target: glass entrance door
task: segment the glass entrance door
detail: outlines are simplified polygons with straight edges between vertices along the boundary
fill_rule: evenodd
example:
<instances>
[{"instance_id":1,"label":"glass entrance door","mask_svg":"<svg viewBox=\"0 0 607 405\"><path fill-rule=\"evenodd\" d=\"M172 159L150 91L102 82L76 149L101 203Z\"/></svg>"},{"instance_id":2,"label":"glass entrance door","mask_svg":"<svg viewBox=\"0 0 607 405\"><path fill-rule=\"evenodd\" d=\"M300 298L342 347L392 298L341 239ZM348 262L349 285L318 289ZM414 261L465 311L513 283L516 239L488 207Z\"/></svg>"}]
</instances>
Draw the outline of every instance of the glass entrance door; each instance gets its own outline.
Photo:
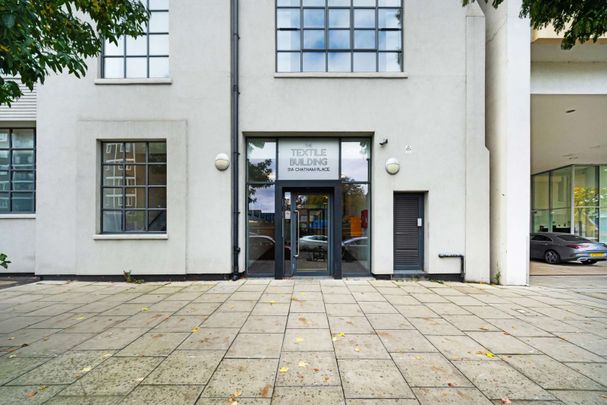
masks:
<instances>
[{"instance_id":1,"label":"glass entrance door","mask_svg":"<svg viewBox=\"0 0 607 405\"><path fill-rule=\"evenodd\" d=\"M318 191L305 191L292 190L283 192L284 212L283 232L285 251L285 272L293 276L314 275L328 275L331 258L331 231L332 206L331 196L328 192Z\"/></svg>"}]
</instances>

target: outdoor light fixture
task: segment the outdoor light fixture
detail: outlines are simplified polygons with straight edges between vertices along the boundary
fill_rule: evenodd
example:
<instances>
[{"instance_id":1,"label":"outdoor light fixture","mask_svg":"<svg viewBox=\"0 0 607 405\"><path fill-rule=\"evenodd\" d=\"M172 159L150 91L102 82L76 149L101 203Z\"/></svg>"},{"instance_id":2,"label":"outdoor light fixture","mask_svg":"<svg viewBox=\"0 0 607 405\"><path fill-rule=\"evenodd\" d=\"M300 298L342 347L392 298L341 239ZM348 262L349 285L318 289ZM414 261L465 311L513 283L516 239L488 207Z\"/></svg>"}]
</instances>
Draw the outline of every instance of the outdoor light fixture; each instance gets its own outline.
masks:
<instances>
[{"instance_id":1,"label":"outdoor light fixture","mask_svg":"<svg viewBox=\"0 0 607 405\"><path fill-rule=\"evenodd\" d=\"M380 147L381 146L386 146L384 145L388 144L388 140L389 139L385 138L383 140L379 142Z\"/></svg>"},{"instance_id":2,"label":"outdoor light fixture","mask_svg":"<svg viewBox=\"0 0 607 405\"><path fill-rule=\"evenodd\" d=\"M215 161L215 166L218 170L223 171L224 171L229 168L230 164L229 158L227 154L223 153L220 153L216 156Z\"/></svg>"},{"instance_id":3,"label":"outdoor light fixture","mask_svg":"<svg viewBox=\"0 0 607 405\"><path fill-rule=\"evenodd\" d=\"M398 173L400 169L400 165L399 161L395 158L388 158L385 165L386 170L390 175L394 175Z\"/></svg>"}]
</instances>

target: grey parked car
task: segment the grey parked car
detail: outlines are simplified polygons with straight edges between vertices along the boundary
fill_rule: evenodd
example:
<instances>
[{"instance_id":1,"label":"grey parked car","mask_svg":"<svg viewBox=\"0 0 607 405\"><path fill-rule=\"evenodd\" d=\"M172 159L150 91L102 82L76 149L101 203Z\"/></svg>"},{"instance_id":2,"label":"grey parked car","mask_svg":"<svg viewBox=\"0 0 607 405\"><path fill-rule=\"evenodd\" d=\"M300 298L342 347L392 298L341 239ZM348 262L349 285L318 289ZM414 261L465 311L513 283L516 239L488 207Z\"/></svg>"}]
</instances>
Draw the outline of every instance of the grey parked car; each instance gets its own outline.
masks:
<instances>
[{"instance_id":1,"label":"grey parked car","mask_svg":"<svg viewBox=\"0 0 607 405\"><path fill-rule=\"evenodd\" d=\"M530 243L530 253L531 259L542 259L550 264L557 264L561 262L574 261L578 261L584 264L593 264L599 261L607 260L607 244L592 241L575 235L564 233L553 233L543 232L541 233L532 233Z\"/></svg>"}]
</instances>

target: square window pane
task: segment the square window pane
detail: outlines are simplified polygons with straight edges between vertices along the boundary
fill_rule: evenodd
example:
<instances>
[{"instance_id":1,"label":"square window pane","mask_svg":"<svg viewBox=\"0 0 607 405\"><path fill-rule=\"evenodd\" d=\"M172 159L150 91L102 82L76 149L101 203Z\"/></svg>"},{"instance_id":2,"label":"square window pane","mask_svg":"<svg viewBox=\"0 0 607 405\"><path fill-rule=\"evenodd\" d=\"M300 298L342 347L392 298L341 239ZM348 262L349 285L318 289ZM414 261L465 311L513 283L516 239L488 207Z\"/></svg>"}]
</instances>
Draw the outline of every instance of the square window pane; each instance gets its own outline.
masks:
<instances>
[{"instance_id":1,"label":"square window pane","mask_svg":"<svg viewBox=\"0 0 607 405\"><path fill-rule=\"evenodd\" d=\"M141 232L145 231L146 215L146 211L127 211L125 214L125 232Z\"/></svg>"},{"instance_id":2,"label":"square window pane","mask_svg":"<svg viewBox=\"0 0 607 405\"><path fill-rule=\"evenodd\" d=\"M396 50L400 51L402 46L401 44L402 38L402 31L379 31L379 50Z\"/></svg>"},{"instance_id":3,"label":"square window pane","mask_svg":"<svg viewBox=\"0 0 607 405\"><path fill-rule=\"evenodd\" d=\"M153 35L149 35L149 55L169 55L169 34L155 34Z\"/></svg>"},{"instance_id":4,"label":"square window pane","mask_svg":"<svg viewBox=\"0 0 607 405\"><path fill-rule=\"evenodd\" d=\"M118 211L119 212L111 211L104 211L102 215L102 221L103 225L102 232L107 233L117 233L122 232L122 223L123 219L122 212Z\"/></svg>"},{"instance_id":5,"label":"square window pane","mask_svg":"<svg viewBox=\"0 0 607 405\"><path fill-rule=\"evenodd\" d=\"M147 47L147 36L143 35L136 38L132 37L127 37L126 42L126 54L131 56L142 55L147 55L148 52Z\"/></svg>"},{"instance_id":6,"label":"square window pane","mask_svg":"<svg viewBox=\"0 0 607 405\"><path fill-rule=\"evenodd\" d=\"M401 7L401 0L378 0L378 6L381 7Z\"/></svg>"},{"instance_id":7,"label":"square window pane","mask_svg":"<svg viewBox=\"0 0 607 405\"><path fill-rule=\"evenodd\" d=\"M149 24L149 32L152 33L157 32L155 33L169 32L169 12L152 12L150 17Z\"/></svg>"},{"instance_id":8,"label":"square window pane","mask_svg":"<svg viewBox=\"0 0 607 405\"><path fill-rule=\"evenodd\" d=\"M102 143L103 153L103 163L122 163L124 156L124 148L122 143L117 142L115 143Z\"/></svg>"},{"instance_id":9,"label":"square window pane","mask_svg":"<svg viewBox=\"0 0 607 405\"><path fill-rule=\"evenodd\" d=\"M125 175L126 186L146 186L146 165L125 165L126 177Z\"/></svg>"},{"instance_id":10,"label":"square window pane","mask_svg":"<svg viewBox=\"0 0 607 405\"><path fill-rule=\"evenodd\" d=\"M341 175L342 181L355 182L368 182L370 151L370 144L369 140L362 140L360 141L341 141Z\"/></svg>"},{"instance_id":11,"label":"square window pane","mask_svg":"<svg viewBox=\"0 0 607 405\"><path fill-rule=\"evenodd\" d=\"M300 1L298 0L277 0L277 6L280 7L297 7L300 5Z\"/></svg>"},{"instance_id":12,"label":"square window pane","mask_svg":"<svg viewBox=\"0 0 607 405\"><path fill-rule=\"evenodd\" d=\"M148 175L148 179L149 185L167 185L167 166L163 164L159 165L149 165L148 168L149 172Z\"/></svg>"},{"instance_id":13,"label":"square window pane","mask_svg":"<svg viewBox=\"0 0 607 405\"><path fill-rule=\"evenodd\" d=\"M13 192L11 196L12 204L12 212L34 212L34 193L17 193Z\"/></svg>"},{"instance_id":14,"label":"square window pane","mask_svg":"<svg viewBox=\"0 0 607 405\"><path fill-rule=\"evenodd\" d=\"M169 0L149 0L149 10L168 10L169 8Z\"/></svg>"},{"instance_id":15,"label":"square window pane","mask_svg":"<svg viewBox=\"0 0 607 405\"><path fill-rule=\"evenodd\" d=\"M148 208L166 208L166 187L154 187L148 189Z\"/></svg>"},{"instance_id":16,"label":"square window pane","mask_svg":"<svg viewBox=\"0 0 607 405\"><path fill-rule=\"evenodd\" d=\"M9 146L9 142L10 130L8 129L0 129L0 148L8 148Z\"/></svg>"},{"instance_id":17,"label":"square window pane","mask_svg":"<svg viewBox=\"0 0 607 405\"><path fill-rule=\"evenodd\" d=\"M104 55L120 56L124 55L124 37L119 37L117 41L117 43L113 43L108 40L105 41L104 46Z\"/></svg>"},{"instance_id":18,"label":"square window pane","mask_svg":"<svg viewBox=\"0 0 607 405\"><path fill-rule=\"evenodd\" d=\"M295 31L277 31L277 50L300 50L300 43L301 39L299 30Z\"/></svg>"},{"instance_id":19,"label":"square window pane","mask_svg":"<svg viewBox=\"0 0 607 405\"><path fill-rule=\"evenodd\" d=\"M12 165L14 169L20 169L25 170L34 169L34 151L21 151L13 150L12 155L13 160Z\"/></svg>"},{"instance_id":20,"label":"square window pane","mask_svg":"<svg viewBox=\"0 0 607 405\"><path fill-rule=\"evenodd\" d=\"M247 144L247 161L248 181L263 182L268 182L276 180L276 142L259 139L250 139Z\"/></svg>"},{"instance_id":21,"label":"square window pane","mask_svg":"<svg viewBox=\"0 0 607 405\"><path fill-rule=\"evenodd\" d=\"M147 59L144 57L140 57L138 58L126 58L126 78L147 78Z\"/></svg>"},{"instance_id":22,"label":"square window pane","mask_svg":"<svg viewBox=\"0 0 607 405\"><path fill-rule=\"evenodd\" d=\"M325 52L303 52L303 72L322 72L326 71L325 66Z\"/></svg>"},{"instance_id":23,"label":"square window pane","mask_svg":"<svg viewBox=\"0 0 607 405\"><path fill-rule=\"evenodd\" d=\"M10 189L9 176L9 172L7 171L0 171L0 191L9 191Z\"/></svg>"},{"instance_id":24,"label":"square window pane","mask_svg":"<svg viewBox=\"0 0 607 405\"><path fill-rule=\"evenodd\" d=\"M123 209L123 190L125 189L119 188L104 188L102 192L102 201L103 201L102 205L104 209Z\"/></svg>"},{"instance_id":25,"label":"square window pane","mask_svg":"<svg viewBox=\"0 0 607 405\"><path fill-rule=\"evenodd\" d=\"M146 198L145 194L146 188L142 187L138 188L125 188L125 208L129 209L138 208L146 208Z\"/></svg>"},{"instance_id":26,"label":"square window pane","mask_svg":"<svg viewBox=\"0 0 607 405\"><path fill-rule=\"evenodd\" d=\"M350 52L330 52L328 55L328 72L351 72L351 56Z\"/></svg>"},{"instance_id":27,"label":"square window pane","mask_svg":"<svg viewBox=\"0 0 607 405\"><path fill-rule=\"evenodd\" d=\"M150 142L148 145L149 151L149 155L148 162L166 162L167 160L166 142Z\"/></svg>"},{"instance_id":28,"label":"square window pane","mask_svg":"<svg viewBox=\"0 0 607 405\"><path fill-rule=\"evenodd\" d=\"M277 57L277 72L301 72L300 61L300 53L294 53L278 52Z\"/></svg>"},{"instance_id":29,"label":"square window pane","mask_svg":"<svg viewBox=\"0 0 607 405\"><path fill-rule=\"evenodd\" d=\"M14 129L12 133L12 148L34 148L34 129Z\"/></svg>"},{"instance_id":30,"label":"square window pane","mask_svg":"<svg viewBox=\"0 0 607 405\"><path fill-rule=\"evenodd\" d=\"M379 72L398 72L402 70L401 53L395 52L385 52L387 53L381 52L383 53L379 53Z\"/></svg>"},{"instance_id":31,"label":"square window pane","mask_svg":"<svg viewBox=\"0 0 607 405\"><path fill-rule=\"evenodd\" d=\"M124 144L125 152L126 163L146 163L146 142L128 142Z\"/></svg>"},{"instance_id":32,"label":"square window pane","mask_svg":"<svg viewBox=\"0 0 607 405\"><path fill-rule=\"evenodd\" d=\"M103 177L103 186L109 186L111 187L124 185L124 178L123 165L104 165L103 170L102 179Z\"/></svg>"},{"instance_id":33,"label":"square window pane","mask_svg":"<svg viewBox=\"0 0 607 405\"><path fill-rule=\"evenodd\" d=\"M375 28L375 10L361 9L354 9L354 27L359 28Z\"/></svg>"},{"instance_id":34,"label":"square window pane","mask_svg":"<svg viewBox=\"0 0 607 405\"><path fill-rule=\"evenodd\" d=\"M375 35L376 35L375 31L367 30L356 30L354 36L354 49L376 49L376 39Z\"/></svg>"},{"instance_id":35,"label":"square window pane","mask_svg":"<svg viewBox=\"0 0 607 405\"><path fill-rule=\"evenodd\" d=\"M324 7L325 5L325 0L303 0L303 6L320 7Z\"/></svg>"},{"instance_id":36,"label":"square window pane","mask_svg":"<svg viewBox=\"0 0 607 405\"><path fill-rule=\"evenodd\" d=\"M13 172L13 183L12 181L13 190L18 191L31 191L35 190L34 173L32 170L27 172ZM0 189L3 187L0 183ZM2 177L0 172L0 179Z\"/></svg>"},{"instance_id":37,"label":"square window pane","mask_svg":"<svg viewBox=\"0 0 607 405\"><path fill-rule=\"evenodd\" d=\"M325 34L324 30L304 30L304 41L303 43L304 49L325 49Z\"/></svg>"},{"instance_id":38,"label":"square window pane","mask_svg":"<svg viewBox=\"0 0 607 405\"><path fill-rule=\"evenodd\" d=\"M9 212L10 208L9 194L4 192L0 192L0 212Z\"/></svg>"},{"instance_id":39,"label":"square window pane","mask_svg":"<svg viewBox=\"0 0 607 405\"><path fill-rule=\"evenodd\" d=\"M350 49L350 30L329 30L329 49Z\"/></svg>"},{"instance_id":40,"label":"square window pane","mask_svg":"<svg viewBox=\"0 0 607 405\"><path fill-rule=\"evenodd\" d=\"M153 232L166 232L167 228L167 215L166 211L157 211L151 210L153 211L148 211L148 231Z\"/></svg>"},{"instance_id":41,"label":"square window pane","mask_svg":"<svg viewBox=\"0 0 607 405\"><path fill-rule=\"evenodd\" d=\"M169 57L151 57L149 60L150 78L165 78L169 77Z\"/></svg>"},{"instance_id":42,"label":"square window pane","mask_svg":"<svg viewBox=\"0 0 607 405\"><path fill-rule=\"evenodd\" d=\"M343 7L348 7L351 5L350 0L328 0L328 6Z\"/></svg>"},{"instance_id":43,"label":"square window pane","mask_svg":"<svg viewBox=\"0 0 607 405\"><path fill-rule=\"evenodd\" d=\"M113 58L105 57L104 60L103 78L124 78L124 58L119 58L111 57Z\"/></svg>"},{"instance_id":44,"label":"square window pane","mask_svg":"<svg viewBox=\"0 0 607 405\"><path fill-rule=\"evenodd\" d=\"M379 28L401 28L400 18L401 16L401 9L380 9L378 12L378 24Z\"/></svg>"},{"instance_id":45,"label":"square window pane","mask_svg":"<svg viewBox=\"0 0 607 405\"><path fill-rule=\"evenodd\" d=\"M300 28L300 9L278 9L277 12L277 28Z\"/></svg>"},{"instance_id":46,"label":"square window pane","mask_svg":"<svg viewBox=\"0 0 607 405\"><path fill-rule=\"evenodd\" d=\"M336 9L329 9L329 28L350 28L350 10Z\"/></svg>"},{"instance_id":47,"label":"square window pane","mask_svg":"<svg viewBox=\"0 0 607 405\"><path fill-rule=\"evenodd\" d=\"M354 72L376 72L376 53L366 52L355 52L353 56Z\"/></svg>"},{"instance_id":48,"label":"square window pane","mask_svg":"<svg viewBox=\"0 0 607 405\"><path fill-rule=\"evenodd\" d=\"M363 7L375 7L376 5L376 4L375 0L353 0L353 6L358 7L356 6Z\"/></svg>"},{"instance_id":49,"label":"square window pane","mask_svg":"<svg viewBox=\"0 0 607 405\"><path fill-rule=\"evenodd\" d=\"M324 28L325 24L325 10L309 9L304 9L304 28Z\"/></svg>"},{"instance_id":50,"label":"square window pane","mask_svg":"<svg viewBox=\"0 0 607 405\"><path fill-rule=\"evenodd\" d=\"M0 149L0 170L8 170L10 165L9 158L10 155L8 150L2 151Z\"/></svg>"}]
</instances>

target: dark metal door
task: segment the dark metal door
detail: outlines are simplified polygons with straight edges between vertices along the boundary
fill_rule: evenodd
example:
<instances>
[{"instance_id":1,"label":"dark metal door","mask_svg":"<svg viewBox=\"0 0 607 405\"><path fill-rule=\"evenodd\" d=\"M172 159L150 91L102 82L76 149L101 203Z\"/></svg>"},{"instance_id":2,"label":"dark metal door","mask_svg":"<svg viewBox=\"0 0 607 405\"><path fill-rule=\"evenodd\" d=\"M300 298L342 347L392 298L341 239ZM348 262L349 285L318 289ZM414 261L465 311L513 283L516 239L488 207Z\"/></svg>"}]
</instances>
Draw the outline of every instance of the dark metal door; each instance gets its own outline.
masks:
<instances>
[{"instance_id":1,"label":"dark metal door","mask_svg":"<svg viewBox=\"0 0 607 405\"><path fill-rule=\"evenodd\" d=\"M416 271L423 270L424 244L424 195L420 193L394 193L394 271Z\"/></svg>"}]
</instances>

